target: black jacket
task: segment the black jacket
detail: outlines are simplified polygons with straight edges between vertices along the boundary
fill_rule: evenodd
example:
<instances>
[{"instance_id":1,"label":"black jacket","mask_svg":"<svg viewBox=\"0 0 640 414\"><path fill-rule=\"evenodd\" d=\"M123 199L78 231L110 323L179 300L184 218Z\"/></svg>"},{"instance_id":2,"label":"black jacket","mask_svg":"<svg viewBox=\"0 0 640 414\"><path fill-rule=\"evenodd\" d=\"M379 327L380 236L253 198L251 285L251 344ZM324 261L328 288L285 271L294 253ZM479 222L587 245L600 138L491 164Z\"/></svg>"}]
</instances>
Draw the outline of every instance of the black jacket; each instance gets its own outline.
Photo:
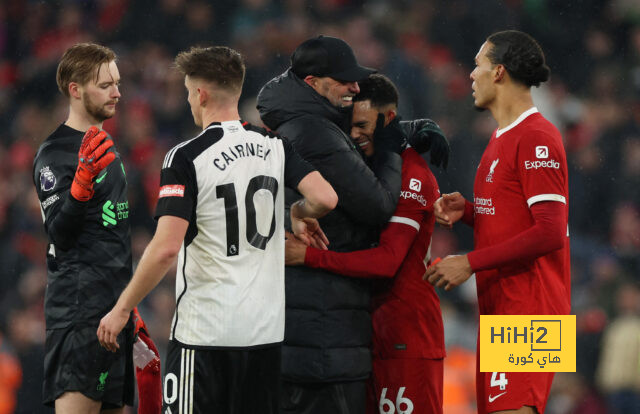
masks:
<instances>
[{"instance_id":1,"label":"black jacket","mask_svg":"<svg viewBox=\"0 0 640 414\"><path fill-rule=\"evenodd\" d=\"M129 212L125 171L119 155L113 146L109 151L116 152L116 159L99 174L94 183L94 196L87 202L76 201L69 193L78 162L78 152L84 133L62 124L43 143L35 156L33 174L34 182L44 217L44 226L49 242L47 253L48 278L45 299L45 316L47 329L63 328L74 324L97 323L115 304L132 275Z\"/></svg>"},{"instance_id":2,"label":"black jacket","mask_svg":"<svg viewBox=\"0 0 640 414\"><path fill-rule=\"evenodd\" d=\"M329 249L336 251L350 251L369 248L377 240L379 229L388 221L395 209L401 186L401 158L398 154L380 151L371 162L372 169L369 168L347 134L349 123L349 111L337 108L288 70L265 85L258 96L258 109L264 123L289 139L299 154L313 165L334 188L339 198L337 207L319 222L330 242ZM369 348L371 338L370 297L367 282L301 266L287 267L285 272L286 302L285 338L283 352L283 375L286 380L298 382L322 382L367 379L371 369L371 360ZM301 197L295 191L287 189L286 206Z\"/></svg>"}]
</instances>

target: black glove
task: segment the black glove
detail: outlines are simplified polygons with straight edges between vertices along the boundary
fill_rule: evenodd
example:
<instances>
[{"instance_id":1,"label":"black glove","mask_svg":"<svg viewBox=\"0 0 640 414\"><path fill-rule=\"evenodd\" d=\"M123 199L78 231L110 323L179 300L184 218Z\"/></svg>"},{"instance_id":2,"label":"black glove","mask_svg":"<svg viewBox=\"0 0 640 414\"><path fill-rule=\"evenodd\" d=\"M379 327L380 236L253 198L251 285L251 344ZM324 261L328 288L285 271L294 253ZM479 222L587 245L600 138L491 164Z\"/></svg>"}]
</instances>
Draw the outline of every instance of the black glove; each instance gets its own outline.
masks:
<instances>
[{"instance_id":1,"label":"black glove","mask_svg":"<svg viewBox=\"0 0 640 414\"><path fill-rule=\"evenodd\" d=\"M442 129L433 121L429 119L419 119L409 122L411 123L408 139L409 143L420 155L430 151L430 160L431 164L437 167L441 167L446 170L448 162L450 151L449 143Z\"/></svg>"},{"instance_id":2,"label":"black glove","mask_svg":"<svg viewBox=\"0 0 640 414\"><path fill-rule=\"evenodd\" d=\"M379 113L377 118L376 127L373 135L374 151L385 151L394 152L398 154L402 153L406 147L407 143L407 139L405 131L400 125L400 117L395 118L386 126L384 126L384 122L385 118L383 114Z\"/></svg>"}]
</instances>

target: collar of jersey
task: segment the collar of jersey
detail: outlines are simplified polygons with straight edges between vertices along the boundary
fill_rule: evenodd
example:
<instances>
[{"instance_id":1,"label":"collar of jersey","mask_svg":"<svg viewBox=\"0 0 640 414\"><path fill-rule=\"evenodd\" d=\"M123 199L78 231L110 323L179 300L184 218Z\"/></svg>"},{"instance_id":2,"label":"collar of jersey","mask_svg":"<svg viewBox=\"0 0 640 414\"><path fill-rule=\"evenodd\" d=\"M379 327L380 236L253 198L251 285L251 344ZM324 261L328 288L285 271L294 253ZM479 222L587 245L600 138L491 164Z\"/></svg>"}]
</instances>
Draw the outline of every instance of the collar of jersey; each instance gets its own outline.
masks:
<instances>
[{"instance_id":1,"label":"collar of jersey","mask_svg":"<svg viewBox=\"0 0 640 414\"><path fill-rule=\"evenodd\" d=\"M533 114L538 112L537 108L535 106L530 108L521 114L516 120L506 127L501 129L496 130L496 138L497 138L504 133L510 130L516 126L529 116Z\"/></svg>"},{"instance_id":2,"label":"collar of jersey","mask_svg":"<svg viewBox=\"0 0 640 414\"><path fill-rule=\"evenodd\" d=\"M232 125L236 125L241 127L243 123L244 122L240 119L241 120L233 120L221 122L213 122L208 125L204 130L206 130L212 127L219 126L223 126L221 127Z\"/></svg>"}]
</instances>

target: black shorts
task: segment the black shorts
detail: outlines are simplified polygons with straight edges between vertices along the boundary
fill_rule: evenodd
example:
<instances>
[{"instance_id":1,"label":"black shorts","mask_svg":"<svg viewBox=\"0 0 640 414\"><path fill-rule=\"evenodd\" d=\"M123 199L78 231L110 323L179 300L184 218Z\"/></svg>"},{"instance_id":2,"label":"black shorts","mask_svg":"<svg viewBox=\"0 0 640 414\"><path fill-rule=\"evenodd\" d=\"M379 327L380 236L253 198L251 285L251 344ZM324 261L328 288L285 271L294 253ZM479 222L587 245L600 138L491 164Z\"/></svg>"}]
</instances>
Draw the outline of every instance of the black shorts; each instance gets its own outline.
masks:
<instances>
[{"instance_id":1,"label":"black shorts","mask_svg":"<svg viewBox=\"0 0 640 414\"><path fill-rule=\"evenodd\" d=\"M163 384L163 413L169 408L172 413L210 414L275 414L279 414L281 343L258 348L245 348L203 349L182 344L171 340L168 345Z\"/></svg>"},{"instance_id":2,"label":"black shorts","mask_svg":"<svg viewBox=\"0 0 640 414\"><path fill-rule=\"evenodd\" d=\"M115 408L133 404L135 392L135 374L132 358L133 336L133 325L131 319L117 338L120 348L116 353L109 352L99 344L96 333L98 325L90 323L46 331L43 395L44 404L53 407L56 399L66 392L73 391L80 392L87 397L102 402L103 409Z\"/></svg>"}]
</instances>

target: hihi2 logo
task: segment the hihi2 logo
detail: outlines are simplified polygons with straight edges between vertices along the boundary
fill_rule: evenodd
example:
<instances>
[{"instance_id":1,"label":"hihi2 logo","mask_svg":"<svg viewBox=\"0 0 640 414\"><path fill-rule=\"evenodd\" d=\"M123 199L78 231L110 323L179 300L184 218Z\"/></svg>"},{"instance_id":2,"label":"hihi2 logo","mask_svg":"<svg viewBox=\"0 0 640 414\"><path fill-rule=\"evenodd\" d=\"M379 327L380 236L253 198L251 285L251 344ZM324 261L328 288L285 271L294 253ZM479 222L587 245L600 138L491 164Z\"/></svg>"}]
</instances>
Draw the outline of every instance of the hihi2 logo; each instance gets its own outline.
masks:
<instances>
[{"instance_id":1,"label":"hihi2 logo","mask_svg":"<svg viewBox=\"0 0 640 414\"><path fill-rule=\"evenodd\" d=\"M576 338L575 315L480 315L480 372L575 372L576 353Z\"/></svg>"}]
</instances>

